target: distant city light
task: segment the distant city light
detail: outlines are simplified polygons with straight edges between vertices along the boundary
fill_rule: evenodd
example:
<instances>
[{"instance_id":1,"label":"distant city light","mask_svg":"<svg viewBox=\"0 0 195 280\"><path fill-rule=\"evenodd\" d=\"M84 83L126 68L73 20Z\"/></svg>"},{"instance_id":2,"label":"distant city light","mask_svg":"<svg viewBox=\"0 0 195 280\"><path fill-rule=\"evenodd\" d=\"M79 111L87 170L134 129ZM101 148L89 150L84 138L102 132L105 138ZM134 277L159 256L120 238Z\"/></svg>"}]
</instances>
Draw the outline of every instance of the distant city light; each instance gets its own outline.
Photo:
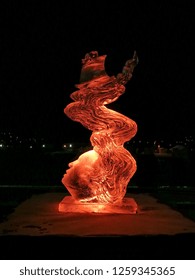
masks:
<instances>
[{"instance_id":1,"label":"distant city light","mask_svg":"<svg viewBox=\"0 0 195 280\"><path fill-rule=\"evenodd\" d=\"M9 132L2 131L0 134L0 150L2 154L5 150L18 149L28 149L37 150L41 148L44 152L45 149L55 149L55 143L49 142L48 139L43 138L39 137L35 138L36 137L22 136ZM183 146L191 152L195 152L195 138L192 136L186 136L184 137L179 137L175 139L166 139L166 140L162 138L157 140L155 139L142 138L134 139L132 142L131 148L135 148L135 153L143 152L142 149L151 146L151 154L153 150L156 152L162 149L167 149L170 154L172 153L172 147L179 145ZM64 142L60 143L59 149L64 149L64 152L70 153L88 144L86 143L73 142L69 142L64 139ZM130 143L127 142L128 148ZM141 147L141 150L138 148Z\"/></svg>"}]
</instances>

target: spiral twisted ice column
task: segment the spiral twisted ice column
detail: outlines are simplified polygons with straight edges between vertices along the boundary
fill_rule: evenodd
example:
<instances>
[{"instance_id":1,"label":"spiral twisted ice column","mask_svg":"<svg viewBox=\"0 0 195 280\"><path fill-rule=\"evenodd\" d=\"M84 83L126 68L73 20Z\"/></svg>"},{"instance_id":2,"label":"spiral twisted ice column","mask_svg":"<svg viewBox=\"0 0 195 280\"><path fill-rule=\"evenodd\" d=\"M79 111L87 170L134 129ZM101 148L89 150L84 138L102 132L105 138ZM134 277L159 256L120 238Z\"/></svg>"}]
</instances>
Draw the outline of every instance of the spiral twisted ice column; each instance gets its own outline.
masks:
<instances>
[{"instance_id":1,"label":"spiral twisted ice column","mask_svg":"<svg viewBox=\"0 0 195 280\"><path fill-rule=\"evenodd\" d=\"M97 202L104 203L120 203L125 195L127 186L131 178L136 171L136 162L128 150L123 147L124 143L134 137L137 131L137 126L135 122L129 118L121 114L106 107L106 105L115 101L125 92L125 84L131 79L133 70L138 61L136 52L132 59L127 61L121 73L115 77L113 76L110 77L106 74L104 66L106 55L98 56L98 52L92 50L82 61L83 65L79 84L75 86L80 89L74 92L70 96L74 101L66 106L64 110L65 114L74 121L80 122L83 126L92 131L90 139L94 151L99 154L99 159L96 163L95 172L91 174L93 199Z\"/></svg>"}]
</instances>

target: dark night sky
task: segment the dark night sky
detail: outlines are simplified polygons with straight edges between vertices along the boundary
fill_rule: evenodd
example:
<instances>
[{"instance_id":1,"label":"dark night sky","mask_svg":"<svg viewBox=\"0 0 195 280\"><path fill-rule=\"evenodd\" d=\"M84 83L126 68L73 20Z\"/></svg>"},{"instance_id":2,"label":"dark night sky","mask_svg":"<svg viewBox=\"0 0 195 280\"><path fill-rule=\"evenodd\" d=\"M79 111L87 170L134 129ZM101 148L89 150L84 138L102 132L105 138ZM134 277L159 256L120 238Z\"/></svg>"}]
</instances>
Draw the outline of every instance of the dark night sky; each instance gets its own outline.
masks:
<instances>
[{"instance_id":1,"label":"dark night sky","mask_svg":"<svg viewBox=\"0 0 195 280\"><path fill-rule=\"evenodd\" d=\"M193 98L194 88L194 51L193 6L187 1L134 1L120 1L110 6L106 1L102 2L78 1L27 1L23 3L19 1L7 2L1 9L1 41L0 45L1 63L0 90L1 97L0 106L0 131L13 130L18 133L48 137L55 141L74 140L77 131L77 140L88 141L91 132L86 129L79 123L73 122L63 112L64 107L71 102L70 95L76 89L74 85L78 83L81 69L81 60L88 51L97 50L100 55L107 54L106 65L106 70L109 75L115 75L122 70L125 61L132 57L134 50L136 50L139 58L139 63L135 69L132 78L128 83L124 95L114 102L110 107L128 116L138 123L138 136L157 137L195 135L194 121L195 117L195 111Z\"/></svg>"}]
</instances>

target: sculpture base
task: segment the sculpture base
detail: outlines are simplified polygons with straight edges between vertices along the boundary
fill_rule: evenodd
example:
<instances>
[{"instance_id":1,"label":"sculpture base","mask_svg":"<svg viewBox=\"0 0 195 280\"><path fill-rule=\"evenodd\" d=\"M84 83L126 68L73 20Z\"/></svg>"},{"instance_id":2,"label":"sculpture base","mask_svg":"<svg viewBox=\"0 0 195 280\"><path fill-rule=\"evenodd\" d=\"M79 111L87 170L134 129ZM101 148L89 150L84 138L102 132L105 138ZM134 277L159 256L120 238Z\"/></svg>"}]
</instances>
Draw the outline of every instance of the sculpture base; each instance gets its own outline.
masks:
<instances>
[{"instance_id":1,"label":"sculpture base","mask_svg":"<svg viewBox=\"0 0 195 280\"><path fill-rule=\"evenodd\" d=\"M138 208L137 204L133 198L124 198L122 203L120 205L118 204L110 204L90 203L82 203L73 199L71 196L65 196L64 198L59 204L58 208L59 212L70 213L89 213L118 214L136 214L138 209Z\"/></svg>"}]
</instances>

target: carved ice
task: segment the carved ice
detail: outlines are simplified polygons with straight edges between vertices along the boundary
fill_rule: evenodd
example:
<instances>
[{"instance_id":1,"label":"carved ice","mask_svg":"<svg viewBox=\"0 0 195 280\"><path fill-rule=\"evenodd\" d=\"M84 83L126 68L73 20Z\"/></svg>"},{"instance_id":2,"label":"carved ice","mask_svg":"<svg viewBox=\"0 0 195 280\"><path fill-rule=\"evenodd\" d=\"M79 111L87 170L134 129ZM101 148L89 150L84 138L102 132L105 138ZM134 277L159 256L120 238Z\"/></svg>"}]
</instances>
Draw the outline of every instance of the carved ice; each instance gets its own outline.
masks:
<instances>
[{"instance_id":1,"label":"carved ice","mask_svg":"<svg viewBox=\"0 0 195 280\"><path fill-rule=\"evenodd\" d=\"M82 59L82 67L79 84L75 85L78 90L69 95L73 101L64 108L65 114L74 121L80 122L84 127L92 131L90 141L93 149L83 154L75 161L69 164L69 168L62 179L62 182L69 192L74 200L80 203L119 205L121 204L126 193L128 183L136 171L136 161L128 150L124 148L124 143L131 140L135 135L137 131L137 125L135 121L117 112L106 107L106 105L115 101L125 92L125 84L131 79L134 68L139 62L135 51L132 59L128 60L120 73L116 76L108 76L105 70L105 63L106 55L99 56L96 50L86 54L84 59Z\"/></svg>"}]
</instances>

